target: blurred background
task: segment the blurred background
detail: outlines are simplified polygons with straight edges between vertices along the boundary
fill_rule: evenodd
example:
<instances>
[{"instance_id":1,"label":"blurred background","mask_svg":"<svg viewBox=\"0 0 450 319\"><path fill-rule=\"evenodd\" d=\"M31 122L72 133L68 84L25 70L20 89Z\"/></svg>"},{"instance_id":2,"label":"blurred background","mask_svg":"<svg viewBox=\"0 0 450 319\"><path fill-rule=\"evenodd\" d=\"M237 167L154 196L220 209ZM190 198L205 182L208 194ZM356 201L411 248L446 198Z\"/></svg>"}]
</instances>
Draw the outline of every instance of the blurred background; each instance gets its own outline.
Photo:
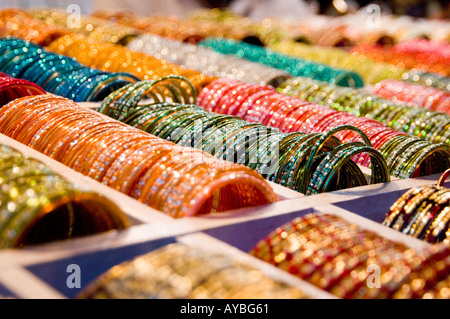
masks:
<instances>
[{"instance_id":1,"label":"blurred background","mask_svg":"<svg viewBox=\"0 0 450 319\"><path fill-rule=\"evenodd\" d=\"M300 18L304 15L321 14L332 16L339 16L354 12L370 4L379 4L383 13L387 13L433 19L450 19L450 0L394 0L388 1L348 0L328 0L323 1L311 0L91 0L81 0L77 1L71 0L0 0L0 9L10 7L28 8L37 7L66 8L71 4L79 4L82 14L89 14L96 10L102 9L121 10L130 11L137 14L148 15L154 14L175 15L181 17L186 16L193 11L200 8L222 8L227 7L236 13L255 18L267 17Z\"/></svg>"}]
</instances>

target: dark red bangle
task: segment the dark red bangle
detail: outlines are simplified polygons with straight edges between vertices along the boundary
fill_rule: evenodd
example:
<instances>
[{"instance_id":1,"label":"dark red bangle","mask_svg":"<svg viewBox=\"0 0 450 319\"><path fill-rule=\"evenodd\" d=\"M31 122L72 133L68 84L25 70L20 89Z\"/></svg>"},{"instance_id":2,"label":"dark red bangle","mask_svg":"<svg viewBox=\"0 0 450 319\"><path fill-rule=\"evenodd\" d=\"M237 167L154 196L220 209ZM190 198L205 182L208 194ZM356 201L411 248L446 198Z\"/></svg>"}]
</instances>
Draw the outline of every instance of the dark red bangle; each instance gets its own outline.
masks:
<instances>
[{"instance_id":1,"label":"dark red bangle","mask_svg":"<svg viewBox=\"0 0 450 319\"><path fill-rule=\"evenodd\" d=\"M29 81L21 79L17 79L10 76L4 73L0 73L0 107L18 98L26 96L46 94L45 90L38 85Z\"/></svg>"}]
</instances>

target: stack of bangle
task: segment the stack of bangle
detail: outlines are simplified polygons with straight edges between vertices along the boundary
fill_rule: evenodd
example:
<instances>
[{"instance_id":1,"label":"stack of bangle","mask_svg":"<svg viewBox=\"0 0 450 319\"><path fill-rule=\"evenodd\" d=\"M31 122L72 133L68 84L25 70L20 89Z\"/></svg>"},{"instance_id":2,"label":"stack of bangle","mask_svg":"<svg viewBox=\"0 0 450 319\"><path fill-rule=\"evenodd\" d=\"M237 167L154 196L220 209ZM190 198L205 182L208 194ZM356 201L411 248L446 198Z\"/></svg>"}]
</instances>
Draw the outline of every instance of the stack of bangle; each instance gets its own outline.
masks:
<instances>
[{"instance_id":1,"label":"stack of bangle","mask_svg":"<svg viewBox=\"0 0 450 319\"><path fill-rule=\"evenodd\" d=\"M263 84L271 85L276 87L292 76L284 71L265 66L258 63L254 63L239 57L217 53L211 49L177 41L167 39L154 35L147 35L139 36L128 45L128 48L134 51L139 51L181 66L187 68L199 71L212 76L228 78L250 83Z\"/></svg>"},{"instance_id":2,"label":"stack of bangle","mask_svg":"<svg viewBox=\"0 0 450 319\"><path fill-rule=\"evenodd\" d=\"M54 40L69 33L66 30L55 26L51 26L38 20L32 18L24 11L17 9L5 9L0 11L0 36L12 36L22 38L30 41L36 44L45 46L49 44Z\"/></svg>"},{"instance_id":3,"label":"stack of bangle","mask_svg":"<svg viewBox=\"0 0 450 319\"><path fill-rule=\"evenodd\" d=\"M256 172L244 166L219 160L199 150L184 148L121 123L79 106L67 99L50 94L17 99L0 109L0 132L57 160L77 171L126 194L144 203L173 217L182 217L209 213L213 210L220 211L265 204L276 201L276 196L268 183Z\"/></svg>"},{"instance_id":4,"label":"stack of bangle","mask_svg":"<svg viewBox=\"0 0 450 319\"><path fill-rule=\"evenodd\" d=\"M278 228L261 241L251 250L251 254L323 289L342 298L402 298L401 294L412 278L423 280L423 286L414 290L414 297L423 297L426 290L439 289L441 280L448 280L450 268L450 250L448 245L432 248L430 252L420 254L402 244L386 239L375 233L362 229L357 226L346 221L340 217L322 213L314 213L296 219ZM433 275L428 277L424 270L424 264L432 270ZM371 279L378 274L380 277L375 280ZM378 272L370 267L377 266ZM375 283L381 285L376 288Z\"/></svg>"},{"instance_id":5,"label":"stack of bangle","mask_svg":"<svg viewBox=\"0 0 450 319\"><path fill-rule=\"evenodd\" d=\"M389 64L383 63L378 63L364 56L354 56L347 52L339 48L323 47L318 47L286 40L273 45L272 45L271 49L285 54L328 65L332 67L344 69L353 71L359 74L363 79L365 83L375 84L385 79L391 78L394 79L401 79L403 74L408 70L404 69L401 69Z\"/></svg>"},{"instance_id":6,"label":"stack of bangle","mask_svg":"<svg viewBox=\"0 0 450 319\"><path fill-rule=\"evenodd\" d=\"M71 18L69 13L62 10L54 9L31 9L27 11L33 18L42 21L50 25L55 25L58 27L65 28L76 33L80 32L96 40L111 43L125 45L133 38L140 34L136 29L120 25L111 22L109 23L99 18L84 16L80 16L78 20L73 22L72 24L68 24Z\"/></svg>"},{"instance_id":7,"label":"stack of bangle","mask_svg":"<svg viewBox=\"0 0 450 319\"><path fill-rule=\"evenodd\" d=\"M357 46L352 49L352 55L356 56L363 55L375 61L388 63L396 66L400 68L417 69L425 72L436 73L445 76L449 76L450 74L449 58L446 58L437 53L417 53L417 54L397 51L396 46L391 48L375 46Z\"/></svg>"},{"instance_id":8,"label":"stack of bangle","mask_svg":"<svg viewBox=\"0 0 450 319\"><path fill-rule=\"evenodd\" d=\"M406 103L428 109L434 111L446 113L450 115L450 92L437 89L407 82L394 80L385 80L376 84L374 88L375 93L379 96L393 101L400 104L406 104Z\"/></svg>"},{"instance_id":9,"label":"stack of bangle","mask_svg":"<svg viewBox=\"0 0 450 319\"><path fill-rule=\"evenodd\" d=\"M162 36L174 40L195 44L202 39L208 36L224 37L238 40L253 41L262 45L261 41L258 37L257 33L250 19L244 19L235 24L233 21L215 21L211 20L205 21L201 21L195 18L185 19L181 19L177 17L171 16L154 15L143 18L135 15L123 15L121 12L117 13L112 13L105 11L96 11L93 16L98 17L112 21L116 21L121 24L133 27L144 32Z\"/></svg>"},{"instance_id":10,"label":"stack of bangle","mask_svg":"<svg viewBox=\"0 0 450 319\"><path fill-rule=\"evenodd\" d=\"M402 80L413 83L419 84L425 86L432 87L449 92L450 90L450 77L446 77L440 76L436 74L423 72L418 70L411 70L406 73L402 75Z\"/></svg>"},{"instance_id":11,"label":"stack of bangle","mask_svg":"<svg viewBox=\"0 0 450 319\"><path fill-rule=\"evenodd\" d=\"M395 46L396 51L398 52L416 54L422 53L427 54L433 54L438 55L446 59L450 56L450 45L444 42L428 40L424 39L417 38L411 40L403 41L399 43Z\"/></svg>"},{"instance_id":12,"label":"stack of bangle","mask_svg":"<svg viewBox=\"0 0 450 319\"><path fill-rule=\"evenodd\" d=\"M29 81L20 79L13 78L6 74L0 72L0 107L10 102L17 98L25 96L45 94L46 92L39 86Z\"/></svg>"},{"instance_id":13,"label":"stack of bangle","mask_svg":"<svg viewBox=\"0 0 450 319\"><path fill-rule=\"evenodd\" d=\"M232 40L213 38L209 38L200 42L200 45L213 49L218 52L228 55L234 55L278 69L284 70L294 76L304 76L323 81L343 86L363 87L363 81L358 74L344 70L332 68L322 64L318 64L271 51L262 47Z\"/></svg>"},{"instance_id":14,"label":"stack of bangle","mask_svg":"<svg viewBox=\"0 0 450 319\"><path fill-rule=\"evenodd\" d=\"M112 73L99 71L82 65L74 59L45 51L39 46L23 40L7 37L9 38L0 38L0 71L16 77L31 81L39 85L48 92L58 95L66 97L78 102L91 101L99 101L115 90L130 83L136 82L139 78L127 73Z\"/></svg>"},{"instance_id":15,"label":"stack of bangle","mask_svg":"<svg viewBox=\"0 0 450 319\"><path fill-rule=\"evenodd\" d=\"M180 75L189 79L194 85L198 92L205 86L216 78L209 76L197 71L183 68L140 52L135 52L118 45L104 43L93 40L81 34L76 35L69 35L52 42L48 49L54 52L76 58L81 63L101 70L113 72L128 72L136 76L142 80L155 80L168 75Z\"/></svg>"},{"instance_id":16,"label":"stack of bangle","mask_svg":"<svg viewBox=\"0 0 450 319\"><path fill-rule=\"evenodd\" d=\"M433 243L443 241L450 244L450 189L444 187L443 185L446 178L450 173L450 168L441 177L436 185L429 185L412 188L403 195L392 205L382 224L419 239Z\"/></svg>"},{"instance_id":17,"label":"stack of bangle","mask_svg":"<svg viewBox=\"0 0 450 319\"><path fill-rule=\"evenodd\" d=\"M0 249L11 248L16 248L93 234L115 229L126 229L129 225L128 219L116 205L108 199L99 194L78 188L51 170L41 162L27 157L5 145L0 145L0 177L2 188L0 195Z\"/></svg>"},{"instance_id":18,"label":"stack of bangle","mask_svg":"<svg viewBox=\"0 0 450 319\"><path fill-rule=\"evenodd\" d=\"M168 245L115 266L101 275L80 292L77 298L82 299L261 299L303 299L307 297L304 293L297 289L272 279L253 267L241 262L234 258L178 243Z\"/></svg>"},{"instance_id":19,"label":"stack of bangle","mask_svg":"<svg viewBox=\"0 0 450 319\"><path fill-rule=\"evenodd\" d=\"M147 132L176 143L200 149L222 159L246 165L262 174L267 179L308 195L367 184L366 178L352 159L356 156L371 158L372 167L371 184L389 181L389 175L385 161L381 154L374 149L364 133L352 126L342 126L322 134L282 133L277 130L261 125L249 123L238 117L210 113L195 105L187 105L154 101L146 104L138 103L152 91L156 92L170 86L174 89L177 85L169 81L182 80L181 78L172 77L156 82L149 81L137 83L114 92L103 101L99 111L118 120ZM363 141L344 144L332 136L345 131L360 134ZM175 95L167 97L178 103L179 98Z\"/></svg>"},{"instance_id":20,"label":"stack of bangle","mask_svg":"<svg viewBox=\"0 0 450 319\"><path fill-rule=\"evenodd\" d=\"M288 80L277 89L280 92L298 97L315 103L328 105L337 110L342 110L357 116L374 119L395 130L401 130L406 133L417 136L424 140L434 143L441 143L450 144L450 118L448 114L430 111L419 107L414 107L406 105L400 105L388 100L382 99L375 95L366 93L358 89L337 87L324 82L319 82L300 77Z\"/></svg>"},{"instance_id":21,"label":"stack of bangle","mask_svg":"<svg viewBox=\"0 0 450 319\"><path fill-rule=\"evenodd\" d=\"M442 144L432 144L417 137L407 135L389 128L377 121L348 114L279 93L274 89L223 79L218 79L205 88L199 95L198 104L209 111L218 113L238 116L251 122L258 122L271 127L278 128L283 132L325 132L332 128L343 124L356 126L366 134L374 148L381 151L389 167L391 176L402 178L421 175L428 175L444 171L450 164L450 148ZM344 133L340 132L337 136L345 143L350 141L361 140L358 136L351 132ZM366 157L360 157L356 162L367 167L371 161Z\"/></svg>"},{"instance_id":22,"label":"stack of bangle","mask_svg":"<svg viewBox=\"0 0 450 319\"><path fill-rule=\"evenodd\" d=\"M123 26L134 28L145 34L152 34L178 41L195 44L206 36L200 28L195 26L191 23L174 16L155 15L144 17L135 15L134 13L129 12L102 10L97 10L91 16L118 23Z\"/></svg>"}]
</instances>

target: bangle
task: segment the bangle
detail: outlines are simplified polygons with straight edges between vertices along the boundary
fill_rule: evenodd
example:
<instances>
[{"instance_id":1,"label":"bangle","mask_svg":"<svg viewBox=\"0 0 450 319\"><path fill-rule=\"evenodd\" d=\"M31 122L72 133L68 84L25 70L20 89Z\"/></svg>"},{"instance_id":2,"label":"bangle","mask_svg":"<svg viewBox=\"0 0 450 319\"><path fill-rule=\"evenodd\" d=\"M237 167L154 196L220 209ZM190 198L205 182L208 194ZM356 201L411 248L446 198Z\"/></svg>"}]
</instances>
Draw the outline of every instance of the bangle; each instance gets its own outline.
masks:
<instances>
[{"instance_id":1,"label":"bangle","mask_svg":"<svg viewBox=\"0 0 450 319\"><path fill-rule=\"evenodd\" d=\"M369 231L363 230L339 217L323 213L313 213L296 219L278 228L257 243L249 253L254 256L294 275L341 298L391 298L400 297L405 287L415 279L426 280L426 289L439 289L442 281L448 273L449 265L440 262L448 258L448 245L434 248L422 255L403 245L383 238L376 234ZM373 264L379 265L382 274L381 287L368 289L367 280L370 274L368 266ZM415 297L424 296L425 289L415 289ZM425 269L433 271L433 276L426 277Z\"/></svg>"},{"instance_id":2,"label":"bangle","mask_svg":"<svg viewBox=\"0 0 450 319\"><path fill-rule=\"evenodd\" d=\"M334 105L335 110L309 102L324 89L326 103L333 105L332 99L344 102L343 98L351 96L349 92L355 89L347 88L325 90L329 84L301 78L297 78L285 82L278 90L283 93L297 95L300 91L310 96L305 100L287 96L269 88L222 79L214 81L201 92L198 97L198 104L205 109L224 114L231 114L239 116L248 121L269 124L283 132L302 132L307 133L318 132L323 133L332 128L344 125L352 125L364 132L373 146L382 153L388 165L390 175L403 178L440 172L450 165L448 156L449 148L440 144L435 147L417 137L412 137L401 132L397 132L372 119L362 118L336 111L340 109ZM357 140L358 136L351 132L338 133L338 137L345 143ZM370 155L361 153L357 159L357 163L366 166L370 166ZM367 108L373 102L373 98L369 96L363 100L367 107L359 103L357 115L367 114L360 111ZM438 121L427 130L434 133L433 128L438 126ZM238 103L230 102L232 95ZM345 170L350 169L354 171L350 166L346 166ZM409 140L399 144L407 137ZM445 131L441 137L447 136Z\"/></svg>"},{"instance_id":3,"label":"bangle","mask_svg":"<svg viewBox=\"0 0 450 319\"><path fill-rule=\"evenodd\" d=\"M237 56L220 54L211 49L204 47L167 39L153 35L142 35L129 43L128 48L134 51L139 51L181 66L189 69L196 70L205 74L216 77L223 77L250 83L271 85L277 86L287 79L291 77L287 72L252 62Z\"/></svg>"},{"instance_id":4,"label":"bangle","mask_svg":"<svg viewBox=\"0 0 450 319\"><path fill-rule=\"evenodd\" d=\"M194 105L184 105L166 102L155 102L155 98L148 104L141 103L142 98L147 95L152 95L152 90L157 90L158 86L146 81L142 83L136 83L113 93L105 99L99 110L105 114L159 137L180 144L198 148L213 155L254 169L269 180L305 193L314 171L308 159L323 158L341 143L336 139L324 134L311 134L306 137L296 133L285 134L275 129L256 124L250 124L235 116L210 113ZM350 157L340 159L340 167L333 167L333 174L338 173L344 182L333 185L328 181L326 187L318 187L318 192L326 191L330 188L344 188L368 184L356 164L350 164ZM244 91L254 87L234 81L235 86L227 86L220 90L225 95L219 98L233 107L240 105L236 101L244 101L243 97L256 95L254 90ZM375 156L372 183L383 182L389 180L384 160L381 155L371 147L370 142L361 131L366 142L364 150ZM164 191L155 185L150 188L140 189L141 199L148 203L154 201L156 195ZM324 144L313 152L311 151L314 141L321 136L325 136ZM277 99L269 99L266 104L276 109ZM170 156L165 156L164 168L172 165ZM159 183L167 189L171 189L163 177ZM174 165L173 169L180 177L188 173L179 173L180 168ZM162 173L158 171L149 173L149 178L158 176ZM342 148L348 151L353 145L343 143ZM262 116L272 117L270 113ZM313 181L313 186L320 181ZM348 125L346 128L356 130ZM237 92L244 90L242 95ZM198 169L195 165L191 169ZM167 179L171 176L168 172ZM266 87L268 93L270 87Z\"/></svg>"},{"instance_id":5,"label":"bangle","mask_svg":"<svg viewBox=\"0 0 450 319\"><path fill-rule=\"evenodd\" d=\"M0 107L10 102L19 97L37 95L45 94L45 91L39 86L29 81L18 79L11 77L4 73L0 73Z\"/></svg>"},{"instance_id":6,"label":"bangle","mask_svg":"<svg viewBox=\"0 0 450 319\"><path fill-rule=\"evenodd\" d=\"M227 55L234 55L278 69L283 70L289 73L293 76L303 76L310 77L314 79L344 86L348 86L363 87L363 81L358 74L340 69L331 68L325 65L310 62L271 51L259 46L236 41L229 39L209 38L200 42L199 45L210 48L220 53Z\"/></svg>"},{"instance_id":7,"label":"bangle","mask_svg":"<svg viewBox=\"0 0 450 319\"><path fill-rule=\"evenodd\" d=\"M79 189L61 177L57 175L41 162L27 158L18 152L4 145L0 145L0 176L4 190L1 196L0 231L0 248L16 248L83 236L115 229L120 230L129 227L129 221L123 213L114 203L100 195L92 192Z\"/></svg>"},{"instance_id":8,"label":"bangle","mask_svg":"<svg viewBox=\"0 0 450 319\"><path fill-rule=\"evenodd\" d=\"M45 46L49 44L53 41L69 33L61 28L47 25L46 23L33 19L24 11L17 9L5 9L0 11L0 22L1 36L12 36L22 38L26 40L29 40L36 44Z\"/></svg>"},{"instance_id":9,"label":"bangle","mask_svg":"<svg viewBox=\"0 0 450 319\"><path fill-rule=\"evenodd\" d=\"M257 173L243 166L221 161L203 152L180 147L155 137L114 120L109 120L103 116L90 110L77 106L74 102L54 95L47 95L19 98L0 109L0 132L16 139L58 160L81 173L111 186L118 190L126 190L132 196L165 213L175 217L191 216L218 211L265 204L276 201L276 197L270 185ZM147 200L147 190L159 186L159 181L164 180L171 166L176 165L180 171L190 170L197 159L201 160L202 172L193 171L192 176L174 175L166 182L177 181L172 194L159 193ZM118 172L123 170L132 174L121 179L124 184L117 184ZM141 160L153 154L164 155L142 165ZM152 174L170 158L170 166L159 171L157 175ZM190 188L200 185L206 192L191 192ZM182 154L198 154L196 159ZM231 196L236 199L232 203L227 199ZM218 196L218 201L213 203L214 196ZM191 182L198 178L198 183ZM22 125L18 131L18 123ZM129 161L132 157L136 161Z\"/></svg>"},{"instance_id":10,"label":"bangle","mask_svg":"<svg viewBox=\"0 0 450 319\"><path fill-rule=\"evenodd\" d=\"M100 101L108 94L123 86L137 81L136 77L127 73L110 73L98 71L81 65L73 59L44 51L41 47L22 40L10 38L0 39L0 44L7 47L5 53L0 59L1 64L0 71L34 82L42 86L42 88L48 92L70 98L76 101ZM21 63L17 67L17 59L20 59ZM15 68L8 67L11 63Z\"/></svg>"},{"instance_id":11,"label":"bangle","mask_svg":"<svg viewBox=\"0 0 450 319\"><path fill-rule=\"evenodd\" d=\"M62 37L52 42L48 47L49 51L77 58L80 63L105 71L114 72L127 72L132 74L142 80L156 80L163 77L171 75L185 75L195 87L198 92L205 86L215 79L198 71L188 70L140 52L132 51L119 45L104 43L88 38L81 34Z\"/></svg>"},{"instance_id":12,"label":"bangle","mask_svg":"<svg viewBox=\"0 0 450 319\"><path fill-rule=\"evenodd\" d=\"M442 241L447 243L450 233L448 230L448 224L450 208L450 190L442 186L448 174L448 170L441 175L437 185L429 185L410 189L393 204L383 220L383 225L387 226L422 240L434 243Z\"/></svg>"},{"instance_id":13,"label":"bangle","mask_svg":"<svg viewBox=\"0 0 450 319\"><path fill-rule=\"evenodd\" d=\"M168 245L115 266L91 282L76 298L81 299L89 299L106 298L111 299L134 298L190 298L220 299L241 298L263 298L276 299L280 298L297 299L308 298L305 294L297 289L269 278L258 270L233 258L218 254L206 252L200 249L177 243Z\"/></svg>"}]
</instances>

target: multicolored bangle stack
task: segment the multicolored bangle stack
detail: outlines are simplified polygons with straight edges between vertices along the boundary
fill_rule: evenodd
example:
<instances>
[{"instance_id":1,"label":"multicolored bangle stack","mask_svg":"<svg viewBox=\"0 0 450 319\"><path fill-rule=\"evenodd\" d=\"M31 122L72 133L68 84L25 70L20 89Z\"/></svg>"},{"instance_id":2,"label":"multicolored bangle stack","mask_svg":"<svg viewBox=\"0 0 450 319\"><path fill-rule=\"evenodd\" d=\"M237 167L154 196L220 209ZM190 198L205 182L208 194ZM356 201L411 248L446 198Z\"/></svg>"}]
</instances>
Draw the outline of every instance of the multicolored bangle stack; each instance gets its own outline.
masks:
<instances>
[{"instance_id":1,"label":"multicolored bangle stack","mask_svg":"<svg viewBox=\"0 0 450 319\"><path fill-rule=\"evenodd\" d=\"M41 86L48 92L68 98L78 102L93 101L100 101L109 94L119 88L128 84L138 81L138 78L128 73L112 73L99 71L82 65L74 59L44 51L41 47L26 41L9 37L0 39L0 71L8 74L12 76L28 80Z\"/></svg>"},{"instance_id":2,"label":"multicolored bangle stack","mask_svg":"<svg viewBox=\"0 0 450 319\"><path fill-rule=\"evenodd\" d=\"M450 92L445 91L433 88L396 80L385 80L374 85L374 93L383 98L388 99L399 104L410 104L413 106L417 106L434 111L446 113L450 115Z\"/></svg>"},{"instance_id":3,"label":"multicolored bangle stack","mask_svg":"<svg viewBox=\"0 0 450 319\"><path fill-rule=\"evenodd\" d=\"M352 55L356 56L361 55L368 57L373 60L379 62L383 62L395 65L400 68L417 69L425 72L436 73L445 76L450 76L450 57L446 58L437 51L424 53L420 52L408 52L404 50L398 50L396 45L392 48L375 46L357 46L352 49Z\"/></svg>"},{"instance_id":4,"label":"multicolored bangle stack","mask_svg":"<svg viewBox=\"0 0 450 319\"><path fill-rule=\"evenodd\" d=\"M341 126L322 134L318 133L312 134L295 133L287 134L263 125L251 124L238 117L211 113L195 105L190 104L164 103L160 98L154 99L149 103L138 103L151 93L175 88L184 79L174 77L170 77L157 82L147 81L128 86L114 92L103 101L99 111L118 120L152 134L179 144L200 149L222 159L245 165L257 171L269 180L309 195L339 189L364 185L368 182L352 158L370 159L372 166L371 184L389 181L389 173L383 156L373 148L366 135L355 127ZM343 132L359 134L363 142L354 142L343 144L333 136ZM179 99L177 95L166 97L170 100L183 103L185 99ZM262 90L271 88L261 86Z\"/></svg>"},{"instance_id":5,"label":"multicolored bangle stack","mask_svg":"<svg viewBox=\"0 0 450 319\"><path fill-rule=\"evenodd\" d=\"M364 84L362 79L357 73L348 71L341 69L337 69L321 64L315 63L297 58L295 58L268 50L262 47L232 40L220 38L209 38L200 42L199 45L210 48L220 53L228 55L234 55L278 69L284 70L294 76L306 76L318 80L336 84L341 86L362 87Z\"/></svg>"},{"instance_id":6,"label":"multicolored bangle stack","mask_svg":"<svg viewBox=\"0 0 450 319\"><path fill-rule=\"evenodd\" d=\"M45 46L49 44L54 40L69 33L65 29L54 26L51 26L38 20L32 18L24 11L17 9L5 9L0 11L0 37L8 36L12 36L28 40L36 44Z\"/></svg>"},{"instance_id":7,"label":"multicolored bangle stack","mask_svg":"<svg viewBox=\"0 0 450 319\"><path fill-rule=\"evenodd\" d=\"M450 118L448 114L435 112L421 108L404 105L400 105L388 100L382 99L375 95L366 93L357 89L337 87L324 82L319 82L306 78L299 78L301 77L288 80L278 88L278 91L287 94L301 98L315 103L327 105L339 111L345 111L357 116L374 119L395 130L401 131L421 138L432 143L439 143L450 144Z\"/></svg>"},{"instance_id":8,"label":"multicolored bangle stack","mask_svg":"<svg viewBox=\"0 0 450 319\"><path fill-rule=\"evenodd\" d=\"M271 203L277 200L272 188L258 173L244 166L219 160L199 150L185 148L138 130L77 105L73 101L50 94L20 98L4 106L0 111L0 132L60 162L77 171L130 196L173 217L182 217L209 213L213 210L222 211Z\"/></svg>"},{"instance_id":9,"label":"multicolored bangle stack","mask_svg":"<svg viewBox=\"0 0 450 319\"><path fill-rule=\"evenodd\" d=\"M450 169L444 172L436 185L430 185L412 188L403 195L392 205L383 222L384 225L419 239L432 243L441 242L450 243L450 189L443 186L445 180L450 173Z\"/></svg>"},{"instance_id":10,"label":"multicolored bangle stack","mask_svg":"<svg viewBox=\"0 0 450 319\"><path fill-rule=\"evenodd\" d=\"M287 72L262 65L258 63L254 63L242 58L234 56L221 54L204 47L167 39L154 35L150 35L146 34L131 41L127 47L131 50L145 53L155 57L181 66L186 68L195 70L212 76L228 78L250 83L263 84L267 84L276 87L292 76Z\"/></svg>"},{"instance_id":11,"label":"multicolored bangle stack","mask_svg":"<svg viewBox=\"0 0 450 319\"><path fill-rule=\"evenodd\" d=\"M278 93L275 89L223 79L218 79L205 88L199 95L197 104L211 112L238 116L248 121L258 123L279 129L283 132L298 132L311 133L326 132L330 129L344 124L355 126L366 134L373 147L381 152L386 160L391 176L402 178L407 178L420 175L429 175L443 172L450 164L450 147L443 144L432 144L419 138L389 128L377 121L344 113L297 98ZM360 137L353 132L339 132L336 136L343 142L360 141ZM360 157L356 162L367 167L371 161L366 157Z\"/></svg>"},{"instance_id":12,"label":"multicolored bangle stack","mask_svg":"<svg viewBox=\"0 0 450 319\"><path fill-rule=\"evenodd\" d=\"M2 188L0 195L0 249L21 247L78 237L107 231L115 229L125 229L130 225L126 216L113 202L99 194L76 187L68 181L58 175L41 162L27 157L7 146L0 144L0 177Z\"/></svg>"},{"instance_id":13,"label":"multicolored bangle stack","mask_svg":"<svg viewBox=\"0 0 450 319\"><path fill-rule=\"evenodd\" d=\"M65 11L58 9L30 9L26 11L32 17L48 24L67 29L70 31L77 33L82 33L96 40L115 44L126 45L130 40L139 35L139 31L133 28L120 25L115 24L117 23L109 23L102 19L86 16L80 16L78 20L72 22L71 24L67 22L72 20L70 14Z\"/></svg>"},{"instance_id":14,"label":"multicolored bangle stack","mask_svg":"<svg viewBox=\"0 0 450 319\"><path fill-rule=\"evenodd\" d=\"M0 72L0 107L10 102L17 98L26 96L35 95L46 94L45 90L38 85L27 80L17 79L12 77L7 74Z\"/></svg>"},{"instance_id":15,"label":"multicolored bangle stack","mask_svg":"<svg viewBox=\"0 0 450 319\"><path fill-rule=\"evenodd\" d=\"M76 298L81 299L262 299L301 299L308 298L304 293L297 289L272 279L255 268L244 263L234 258L215 253L208 252L198 248L177 243L168 245L134 259L115 266L89 284Z\"/></svg>"},{"instance_id":16,"label":"multicolored bangle stack","mask_svg":"<svg viewBox=\"0 0 450 319\"><path fill-rule=\"evenodd\" d=\"M177 66L143 53L132 51L124 47L117 45L99 42L80 34L63 37L51 43L48 49L54 52L76 58L82 64L105 71L116 72L128 72L136 76L142 80L156 80L162 77L170 75L180 75L189 79L194 85L198 92L205 86L215 79L215 78L194 70L187 69Z\"/></svg>"},{"instance_id":17,"label":"multicolored bangle stack","mask_svg":"<svg viewBox=\"0 0 450 319\"><path fill-rule=\"evenodd\" d=\"M296 219L278 228L257 244L250 253L260 259L272 264L341 298L425 298L433 296L444 298L449 298L448 288L441 288L443 283L448 282L450 270L450 249L448 245L437 245L424 254L420 254L402 244L388 240L375 233L360 228L337 216L323 213L314 213ZM378 281L371 282L374 270L373 266L377 267L379 276ZM412 278L421 281L421 285L411 285Z\"/></svg>"}]
</instances>

